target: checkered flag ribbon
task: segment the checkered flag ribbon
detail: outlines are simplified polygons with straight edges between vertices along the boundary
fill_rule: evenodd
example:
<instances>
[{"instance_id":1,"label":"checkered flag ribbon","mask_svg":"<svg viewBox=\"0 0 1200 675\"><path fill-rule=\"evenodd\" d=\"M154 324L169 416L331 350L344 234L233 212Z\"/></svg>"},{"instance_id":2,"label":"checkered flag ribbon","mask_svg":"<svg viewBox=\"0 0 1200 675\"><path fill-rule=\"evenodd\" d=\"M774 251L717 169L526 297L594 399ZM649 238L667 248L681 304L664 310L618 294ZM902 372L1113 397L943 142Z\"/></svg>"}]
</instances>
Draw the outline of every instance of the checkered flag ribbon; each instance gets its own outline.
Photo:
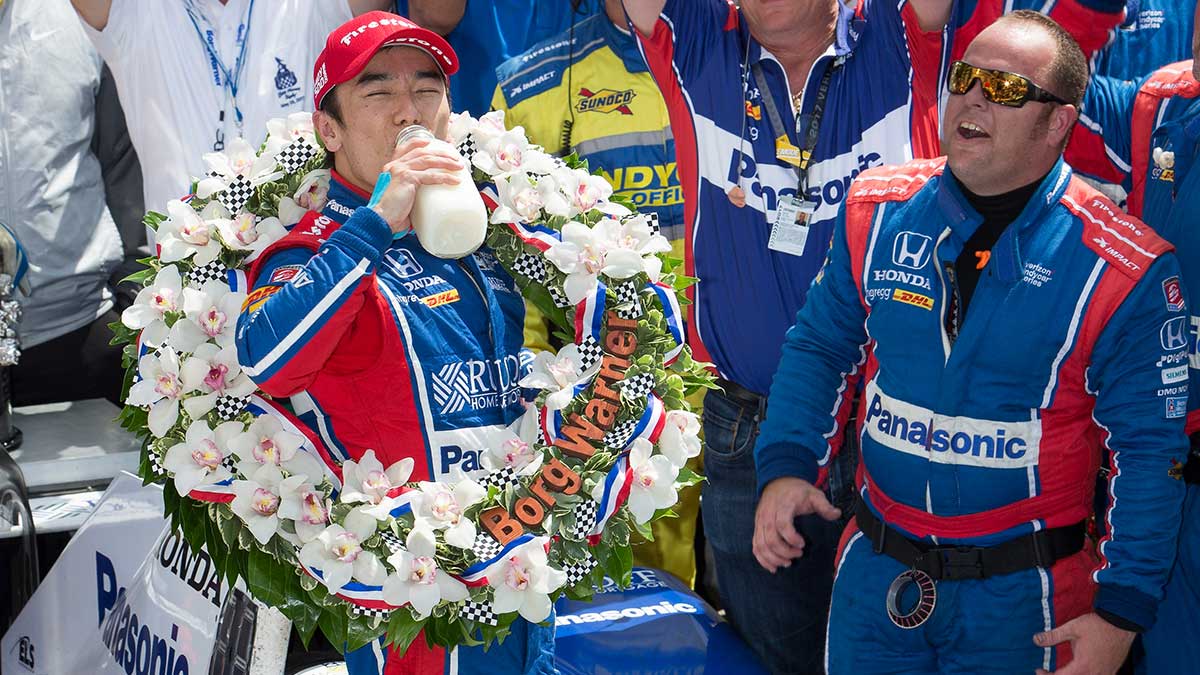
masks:
<instances>
[{"instance_id":1,"label":"checkered flag ribbon","mask_svg":"<svg viewBox=\"0 0 1200 675\"><path fill-rule=\"evenodd\" d=\"M404 543L398 536L389 531L386 531L381 534L381 539L388 550L390 555L395 553L400 550L404 549Z\"/></svg>"},{"instance_id":2,"label":"checkered flag ribbon","mask_svg":"<svg viewBox=\"0 0 1200 675\"><path fill-rule=\"evenodd\" d=\"M586 576L597 566L597 562L595 558L589 554L584 561L567 566L562 570L566 575L566 586L570 587L575 585Z\"/></svg>"},{"instance_id":3,"label":"checkered flag ribbon","mask_svg":"<svg viewBox=\"0 0 1200 675\"><path fill-rule=\"evenodd\" d=\"M583 539L589 535L596 522L597 508L597 503L593 500L589 498L585 498L575 507L574 512L576 520L575 526L571 532L573 538L578 539Z\"/></svg>"},{"instance_id":4,"label":"checkered flag ribbon","mask_svg":"<svg viewBox=\"0 0 1200 675\"><path fill-rule=\"evenodd\" d=\"M160 477L166 478L168 475L162 463L162 459L155 451L147 449L148 459L148 463L153 474Z\"/></svg>"},{"instance_id":5,"label":"checkered flag ribbon","mask_svg":"<svg viewBox=\"0 0 1200 675\"><path fill-rule=\"evenodd\" d=\"M626 282L618 285L613 288L617 301L617 306L620 308L615 311L621 318L633 320L641 317L643 313L642 303L640 302L638 286L632 282Z\"/></svg>"},{"instance_id":6,"label":"checkered flag ribbon","mask_svg":"<svg viewBox=\"0 0 1200 675\"><path fill-rule=\"evenodd\" d=\"M310 161L319 151L303 138L297 138L278 153L275 160L289 173L297 171Z\"/></svg>"},{"instance_id":7,"label":"checkered flag ribbon","mask_svg":"<svg viewBox=\"0 0 1200 675\"><path fill-rule=\"evenodd\" d=\"M543 260L527 253L522 253L513 261L513 271L520 275L528 278L535 283L541 283L545 281L548 275Z\"/></svg>"},{"instance_id":8,"label":"checkered flag ribbon","mask_svg":"<svg viewBox=\"0 0 1200 675\"><path fill-rule=\"evenodd\" d=\"M217 259L204 265L195 267L187 273L187 280L189 284L195 287L203 286L206 282L214 280L219 280L227 284L228 282L225 265Z\"/></svg>"},{"instance_id":9,"label":"checkered flag ribbon","mask_svg":"<svg viewBox=\"0 0 1200 675\"><path fill-rule=\"evenodd\" d=\"M651 230L652 234L659 234L661 231L658 214L654 212L644 212L643 214L647 216L649 226Z\"/></svg>"},{"instance_id":10,"label":"checkered flag ribbon","mask_svg":"<svg viewBox=\"0 0 1200 675\"><path fill-rule=\"evenodd\" d=\"M544 430L541 424L537 424L537 438L536 442L540 445L546 445L547 442Z\"/></svg>"},{"instance_id":11,"label":"checkered flag ribbon","mask_svg":"<svg viewBox=\"0 0 1200 675\"><path fill-rule=\"evenodd\" d=\"M547 286L546 288L555 303L556 307L563 308L570 307L571 304L564 292L555 286Z\"/></svg>"},{"instance_id":12,"label":"checkered flag ribbon","mask_svg":"<svg viewBox=\"0 0 1200 675\"><path fill-rule=\"evenodd\" d=\"M472 550L479 561L488 561L501 553L503 548L491 535L485 532L478 532Z\"/></svg>"},{"instance_id":13,"label":"checkered flag ribbon","mask_svg":"<svg viewBox=\"0 0 1200 675\"><path fill-rule=\"evenodd\" d=\"M373 617L377 617L383 620L387 620L390 615L390 610L377 609L365 607L352 603L350 603L351 611L361 616Z\"/></svg>"},{"instance_id":14,"label":"checkered flag ribbon","mask_svg":"<svg viewBox=\"0 0 1200 675\"><path fill-rule=\"evenodd\" d=\"M618 450L624 450L632 437L639 421L635 419L631 419L622 422L612 428L609 432L605 434L603 441L608 447Z\"/></svg>"},{"instance_id":15,"label":"checkered flag ribbon","mask_svg":"<svg viewBox=\"0 0 1200 675\"><path fill-rule=\"evenodd\" d=\"M653 373L642 373L632 378L628 378L623 381L621 391L624 398L632 400L639 400L643 399L653 390L654 382L654 377Z\"/></svg>"},{"instance_id":16,"label":"checkered flag ribbon","mask_svg":"<svg viewBox=\"0 0 1200 675\"><path fill-rule=\"evenodd\" d=\"M216 197L231 213L236 215L242 208L253 194L254 190L249 180L239 175L231 181L225 189L218 193ZM220 177L220 174L210 173L213 177Z\"/></svg>"},{"instance_id":17,"label":"checkered flag ribbon","mask_svg":"<svg viewBox=\"0 0 1200 675\"><path fill-rule=\"evenodd\" d=\"M493 626L497 626L499 621L491 603L486 602L482 603L478 603L468 599L463 604L459 613L460 617L473 621L477 623L482 623Z\"/></svg>"},{"instance_id":18,"label":"checkered flag ribbon","mask_svg":"<svg viewBox=\"0 0 1200 675\"><path fill-rule=\"evenodd\" d=\"M222 395L217 398L214 408L222 420L233 420L245 410L249 401L249 397L240 397L226 396Z\"/></svg>"},{"instance_id":19,"label":"checkered flag ribbon","mask_svg":"<svg viewBox=\"0 0 1200 675\"><path fill-rule=\"evenodd\" d=\"M578 349L583 371L588 370L600 362L603 356L603 350L599 342L590 335L585 335L582 342L578 345Z\"/></svg>"},{"instance_id":20,"label":"checkered flag ribbon","mask_svg":"<svg viewBox=\"0 0 1200 675\"><path fill-rule=\"evenodd\" d=\"M505 467L487 475L482 482L485 486L489 486L493 485L502 491L511 485L516 485L519 481L515 471L510 467Z\"/></svg>"},{"instance_id":21,"label":"checkered flag ribbon","mask_svg":"<svg viewBox=\"0 0 1200 675\"><path fill-rule=\"evenodd\" d=\"M456 147L456 149L469 165L470 164L474 155L477 151L477 147L472 137L468 134Z\"/></svg>"}]
</instances>

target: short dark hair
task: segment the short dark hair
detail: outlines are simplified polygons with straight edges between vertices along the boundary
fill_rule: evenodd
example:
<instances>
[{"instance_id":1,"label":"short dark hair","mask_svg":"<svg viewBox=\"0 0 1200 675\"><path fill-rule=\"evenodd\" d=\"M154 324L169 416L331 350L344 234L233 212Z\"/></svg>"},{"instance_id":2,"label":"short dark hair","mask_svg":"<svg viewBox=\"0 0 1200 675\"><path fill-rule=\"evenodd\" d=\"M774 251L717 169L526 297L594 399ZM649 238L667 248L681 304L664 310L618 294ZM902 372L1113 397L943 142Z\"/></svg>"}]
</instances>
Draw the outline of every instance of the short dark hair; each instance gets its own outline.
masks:
<instances>
[{"instance_id":1,"label":"short dark hair","mask_svg":"<svg viewBox=\"0 0 1200 675\"><path fill-rule=\"evenodd\" d=\"M335 86L325 95L321 102L319 109L327 114L331 117L340 125L344 125L340 104L337 98L338 88Z\"/></svg>"},{"instance_id":2,"label":"short dark hair","mask_svg":"<svg viewBox=\"0 0 1200 675\"><path fill-rule=\"evenodd\" d=\"M1059 24L1048 16L1032 10L1017 10L1001 17L1001 21L1013 21L1039 27L1049 34L1055 44L1055 56L1050 65L1049 75L1052 82L1038 83L1048 88L1055 94L1077 107L1081 105L1088 82L1089 72L1087 60L1077 41Z\"/></svg>"}]
</instances>

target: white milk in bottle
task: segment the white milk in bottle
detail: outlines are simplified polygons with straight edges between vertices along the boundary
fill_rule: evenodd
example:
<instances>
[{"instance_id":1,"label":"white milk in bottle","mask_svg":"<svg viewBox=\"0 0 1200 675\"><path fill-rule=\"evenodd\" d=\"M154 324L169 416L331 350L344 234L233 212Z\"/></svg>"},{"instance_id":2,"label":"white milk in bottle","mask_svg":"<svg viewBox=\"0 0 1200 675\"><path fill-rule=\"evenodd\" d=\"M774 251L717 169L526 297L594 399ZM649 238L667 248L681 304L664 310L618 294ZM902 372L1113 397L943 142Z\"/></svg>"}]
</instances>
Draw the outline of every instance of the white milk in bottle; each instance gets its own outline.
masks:
<instances>
[{"instance_id":1,"label":"white milk in bottle","mask_svg":"<svg viewBox=\"0 0 1200 675\"><path fill-rule=\"evenodd\" d=\"M485 241L487 222L486 208L472 178L470 164L464 160L464 168L459 171L459 183L452 185L422 185L418 187L410 216L413 229L423 248L437 257L448 259L462 258L476 251ZM450 149L457 156L457 151L448 143L437 138L424 126L412 125L402 130L397 138L397 146L413 138L427 138Z\"/></svg>"}]
</instances>

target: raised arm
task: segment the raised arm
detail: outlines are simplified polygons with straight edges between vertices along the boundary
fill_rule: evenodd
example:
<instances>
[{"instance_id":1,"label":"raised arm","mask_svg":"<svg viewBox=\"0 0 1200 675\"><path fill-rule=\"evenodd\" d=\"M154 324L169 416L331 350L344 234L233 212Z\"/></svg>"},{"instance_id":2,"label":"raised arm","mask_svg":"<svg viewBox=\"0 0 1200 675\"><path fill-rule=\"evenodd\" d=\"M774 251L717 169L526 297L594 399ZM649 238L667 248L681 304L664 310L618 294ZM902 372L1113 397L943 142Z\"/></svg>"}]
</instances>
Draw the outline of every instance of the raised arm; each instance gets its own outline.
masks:
<instances>
[{"instance_id":1,"label":"raised arm","mask_svg":"<svg viewBox=\"0 0 1200 675\"><path fill-rule=\"evenodd\" d=\"M655 25L662 10L667 0L623 0L625 11L636 29L646 37L651 36Z\"/></svg>"},{"instance_id":2,"label":"raised arm","mask_svg":"<svg viewBox=\"0 0 1200 675\"><path fill-rule=\"evenodd\" d=\"M953 5L953 0L908 0L916 14L922 31L939 31L948 23Z\"/></svg>"},{"instance_id":3,"label":"raised arm","mask_svg":"<svg viewBox=\"0 0 1200 675\"><path fill-rule=\"evenodd\" d=\"M417 24L434 31L443 36L447 35L455 29L461 21L465 13L466 5L466 0L409 0L409 18Z\"/></svg>"},{"instance_id":4,"label":"raised arm","mask_svg":"<svg viewBox=\"0 0 1200 675\"><path fill-rule=\"evenodd\" d=\"M108 20L112 0L71 0L72 5L83 21L96 30L101 31L106 27Z\"/></svg>"}]
</instances>

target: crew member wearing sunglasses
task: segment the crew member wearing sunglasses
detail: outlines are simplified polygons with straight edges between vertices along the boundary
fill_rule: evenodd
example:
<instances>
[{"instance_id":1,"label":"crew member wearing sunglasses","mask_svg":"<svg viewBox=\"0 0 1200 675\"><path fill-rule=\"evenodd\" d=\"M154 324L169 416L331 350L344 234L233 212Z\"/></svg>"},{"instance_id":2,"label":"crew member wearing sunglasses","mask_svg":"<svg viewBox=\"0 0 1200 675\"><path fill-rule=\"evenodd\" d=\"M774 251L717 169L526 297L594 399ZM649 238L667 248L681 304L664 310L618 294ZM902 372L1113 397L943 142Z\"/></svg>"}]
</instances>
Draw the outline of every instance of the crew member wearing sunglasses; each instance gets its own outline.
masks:
<instances>
[{"instance_id":1,"label":"crew member wearing sunglasses","mask_svg":"<svg viewBox=\"0 0 1200 675\"><path fill-rule=\"evenodd\" d=\"M850 188L824 269L787 337L756 454L788 452L799 475L814 480L846 415L854 380L862 379L860 501L842 541L829 621L828 673L1113 673L1121 665L1135 633L1152 625L1173 558L1182 485L1169 475L1172 459L1187 456L1183 419L1162 396L1163 361L1179 351L1163 332L1186 310L1163 297L1180 268L1169 244L1075 176L1061 157L1087 83L1087 64L1077 44L1056 23L1034 12L1014 12L982 31L951 70L941 139L948 157L863 172ZM1105 508L1107 534L1098 547L1086 536L1101 453L1110 453L1114 474Z\"/></svg>"}]
</instances>

